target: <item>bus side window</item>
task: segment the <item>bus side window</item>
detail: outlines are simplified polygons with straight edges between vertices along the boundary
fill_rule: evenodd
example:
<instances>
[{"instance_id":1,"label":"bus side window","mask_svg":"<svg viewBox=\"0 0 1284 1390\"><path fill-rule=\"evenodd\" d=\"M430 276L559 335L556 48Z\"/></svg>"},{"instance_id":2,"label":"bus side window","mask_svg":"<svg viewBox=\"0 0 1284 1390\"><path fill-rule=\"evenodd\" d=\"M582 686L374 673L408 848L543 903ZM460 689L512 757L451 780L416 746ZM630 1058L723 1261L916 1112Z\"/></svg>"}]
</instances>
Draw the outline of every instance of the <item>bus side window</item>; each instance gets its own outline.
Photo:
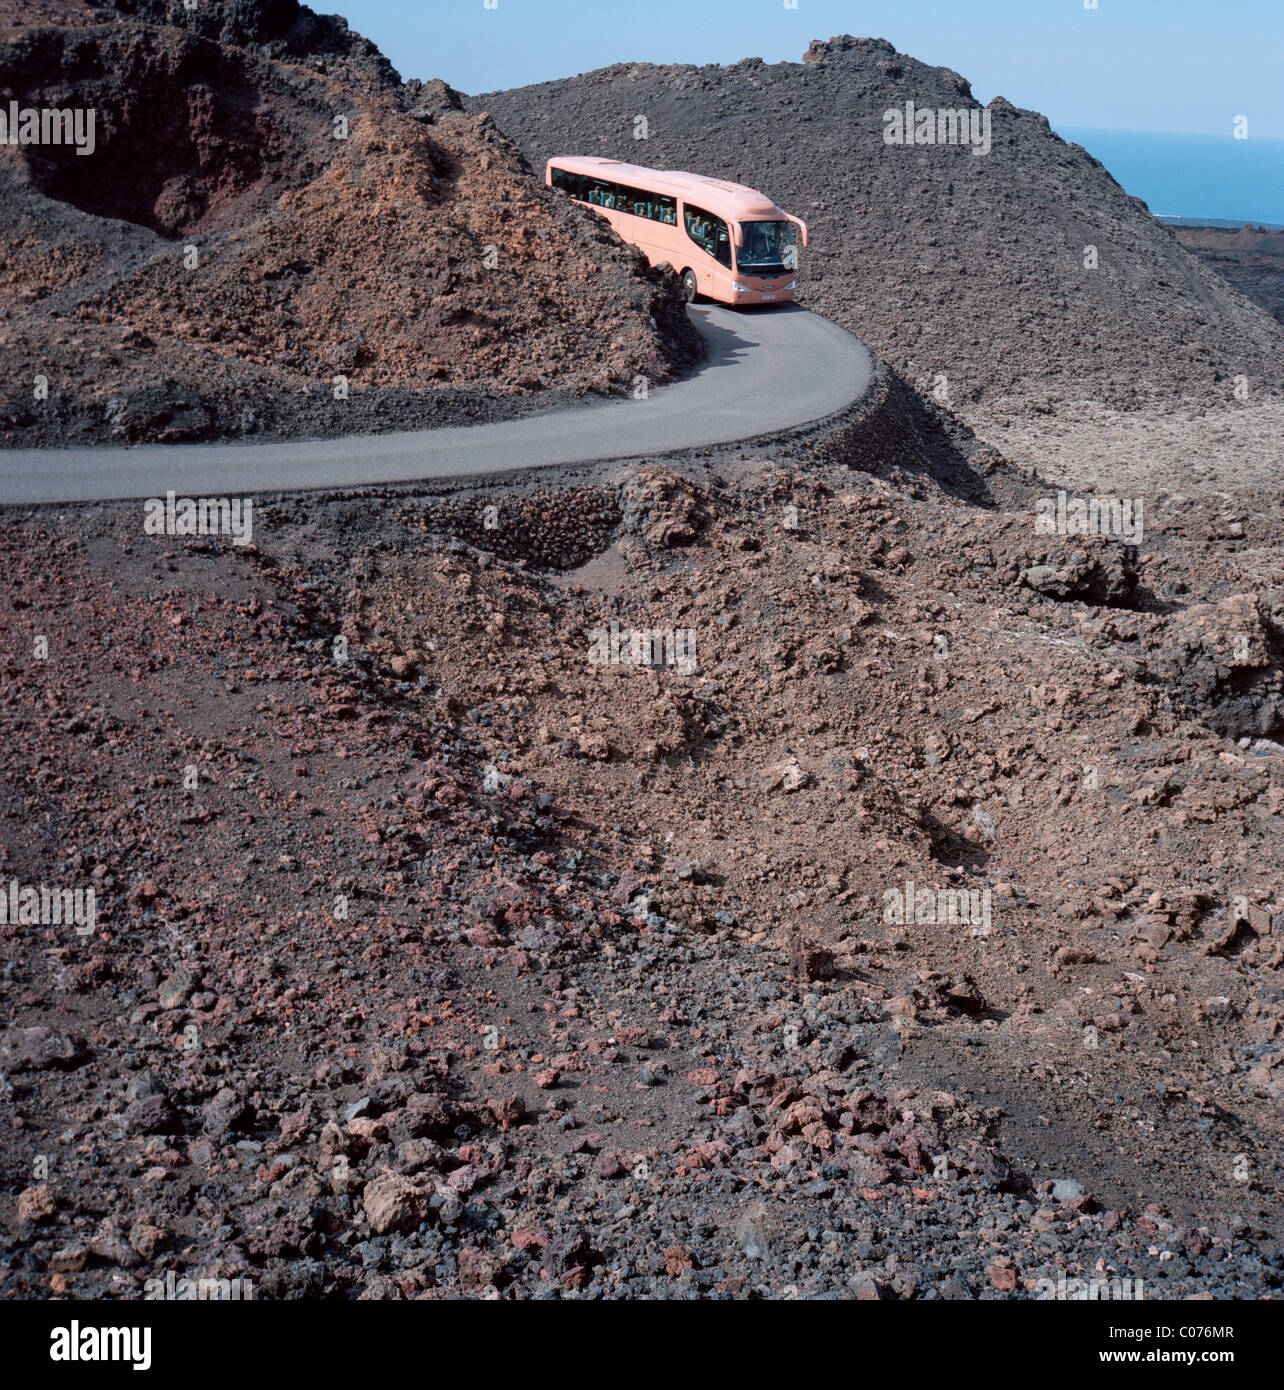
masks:
<instances>
[{"instance_id":1,"label":"bus side window","mask_svg":"<svg viewBox=\"0 0 1284 1390\"><path fill-rule=\"evenodd\" d=\"M724 220L690 205L685 206L685 223L688 236L704 250L725 266L731 267L731 256L729 230Z\"/></svg>"},{"instance_id":2,"label":"bus side window","mask_svg":"<svg viewBox=\"0 0 1284 1390\"><path fill-rule=\"evenodd\" d=\"M551 172L552 186L568 194L572 199L674 226L678 225L679 219L676 199L613 183L602 182L591 177L555 168ZM719 241L727 236L726 224L697 209L690 209L686 218L688 232L706 251L723 259L722 253L718 251Z\"/></svg>"}]
</instances>

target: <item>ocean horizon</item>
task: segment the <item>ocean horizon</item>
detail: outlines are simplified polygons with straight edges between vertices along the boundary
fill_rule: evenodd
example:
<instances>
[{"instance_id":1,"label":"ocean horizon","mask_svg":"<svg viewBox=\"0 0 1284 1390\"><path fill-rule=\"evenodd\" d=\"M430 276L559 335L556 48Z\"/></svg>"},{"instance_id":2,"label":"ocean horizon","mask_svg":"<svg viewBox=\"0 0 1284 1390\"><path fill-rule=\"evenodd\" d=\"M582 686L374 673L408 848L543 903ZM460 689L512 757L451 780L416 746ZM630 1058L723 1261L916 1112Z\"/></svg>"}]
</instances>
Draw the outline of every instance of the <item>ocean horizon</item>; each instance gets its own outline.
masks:
<instances>
[{"instance_id":1,"label":"ocean horizon","mask_svg":"<svg viewBox=\"0 0 1284 1390\"><path fill-rule=\"evenodd\" d=\"M1081 145L1100 161L1127 192L1145 201L1155 217L1233 225L1250 224L1284 228L1284 139L1251 136L1241 141L1227 135L1147 132L1068 126L1054 129L1064 139Z\"/></svg>"}]
</instances>

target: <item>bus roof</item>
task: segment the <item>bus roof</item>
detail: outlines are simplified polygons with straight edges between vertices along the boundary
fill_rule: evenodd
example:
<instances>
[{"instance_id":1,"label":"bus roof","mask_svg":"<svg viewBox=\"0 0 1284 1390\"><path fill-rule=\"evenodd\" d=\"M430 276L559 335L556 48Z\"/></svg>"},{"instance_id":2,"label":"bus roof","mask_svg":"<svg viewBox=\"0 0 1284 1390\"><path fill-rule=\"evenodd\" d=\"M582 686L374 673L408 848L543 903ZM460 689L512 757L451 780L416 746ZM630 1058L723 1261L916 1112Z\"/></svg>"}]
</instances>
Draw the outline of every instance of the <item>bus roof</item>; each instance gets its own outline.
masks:
<instances>
[{"instance_id":1,"label":"bus roof","mask_svg":"<svg viewBox=\"0 0 1284 1390\"><path fill-rule=\"evenodd\" d=\"M755 219L776 220L787 215L762 193L748 186L682 171L663 171L605 158L586 156L551 157L548 164L568 171L697 201L705 210L738 221Z\"/></svg>"}]
</instances>

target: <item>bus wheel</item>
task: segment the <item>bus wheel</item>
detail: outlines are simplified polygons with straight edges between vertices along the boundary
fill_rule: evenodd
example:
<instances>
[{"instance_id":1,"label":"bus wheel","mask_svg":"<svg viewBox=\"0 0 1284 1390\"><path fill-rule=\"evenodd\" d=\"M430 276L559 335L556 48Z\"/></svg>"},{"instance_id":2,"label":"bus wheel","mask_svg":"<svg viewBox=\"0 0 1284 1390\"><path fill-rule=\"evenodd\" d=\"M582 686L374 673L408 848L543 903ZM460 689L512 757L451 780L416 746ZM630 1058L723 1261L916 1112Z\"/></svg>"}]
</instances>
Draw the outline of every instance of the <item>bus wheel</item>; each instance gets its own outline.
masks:
<instances>
[{"instance_id":1,"label":"bus wheel","mask_svg":"<svg viewBox=\"0 0 1284 1390\"><path fill-rule=\"evenodd\" d=\"M697 280L695 272L688 268L682 272L683 299L688 304L694 302L697 296Z\"/></svg>"}]
</instances>

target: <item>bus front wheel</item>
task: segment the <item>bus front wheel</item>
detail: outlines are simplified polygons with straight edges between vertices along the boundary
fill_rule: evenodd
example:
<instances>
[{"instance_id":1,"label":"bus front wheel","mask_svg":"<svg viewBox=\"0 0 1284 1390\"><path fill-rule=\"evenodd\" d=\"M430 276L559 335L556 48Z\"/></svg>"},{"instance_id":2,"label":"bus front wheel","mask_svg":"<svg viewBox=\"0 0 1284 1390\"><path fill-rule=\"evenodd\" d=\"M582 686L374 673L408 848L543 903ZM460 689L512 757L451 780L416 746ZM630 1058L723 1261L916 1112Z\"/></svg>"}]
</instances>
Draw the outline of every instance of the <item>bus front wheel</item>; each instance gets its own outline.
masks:
<instances>
[{"instance_id":1,"label":"bus front wheel","mask_svg":"<svg viewBox=\"0 0 1284 1390\"><path fill-rule=\"evenodd\" d=\"M684 270L681 276L684 301L689 304L695 301L697 294L697 280L695 272L689 268Z\"/></svg>"}]
</instances>

